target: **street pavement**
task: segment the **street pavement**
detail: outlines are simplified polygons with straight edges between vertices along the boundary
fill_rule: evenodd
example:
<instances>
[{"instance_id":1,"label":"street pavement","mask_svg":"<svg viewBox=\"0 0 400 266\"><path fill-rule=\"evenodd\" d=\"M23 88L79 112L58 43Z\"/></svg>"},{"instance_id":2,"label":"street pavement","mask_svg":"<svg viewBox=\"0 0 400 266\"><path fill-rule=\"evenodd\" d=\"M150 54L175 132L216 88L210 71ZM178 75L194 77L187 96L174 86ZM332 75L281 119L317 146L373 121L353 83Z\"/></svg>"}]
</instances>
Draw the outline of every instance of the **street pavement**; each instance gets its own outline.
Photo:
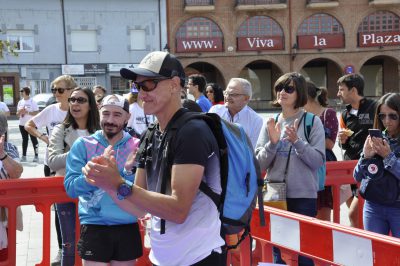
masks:
<instances>
[{"instance_id":1,"label":"street pavement","mask_svg":"<svg viewBox=\"0 0 400 266\"><path fill-rule=\"evenodd\" d=\"M22 232L17 231L16 264L18 266L31 266L40 263L42 259L42 223L43 221L42 214L37 212L36 211L33 205L22 206L23 215L24 229ZM34 155L32 144L29 139L29 141L27 156L27 162L22 162L24 169L21 178L39 178L44 176L43 171L43 156L45 152L45 143L39 140L39 163L32 162ZM18 122L15 118L10 118L8 122L9 124L9 141L17 146L21 157L22 154L22 139L19 131ZM58 248L54 223L54 218L55 212L52 210L51 247L51 258L53 258L57 255ZM348 225L349 223L347 216L348 210L344 203L341 207L341 223ZM341 158L340 151L336 144L335 152L338 159ZM261 115L265 118L274 116L274 113L262 113Z\"/></svg>"}]
</instances>

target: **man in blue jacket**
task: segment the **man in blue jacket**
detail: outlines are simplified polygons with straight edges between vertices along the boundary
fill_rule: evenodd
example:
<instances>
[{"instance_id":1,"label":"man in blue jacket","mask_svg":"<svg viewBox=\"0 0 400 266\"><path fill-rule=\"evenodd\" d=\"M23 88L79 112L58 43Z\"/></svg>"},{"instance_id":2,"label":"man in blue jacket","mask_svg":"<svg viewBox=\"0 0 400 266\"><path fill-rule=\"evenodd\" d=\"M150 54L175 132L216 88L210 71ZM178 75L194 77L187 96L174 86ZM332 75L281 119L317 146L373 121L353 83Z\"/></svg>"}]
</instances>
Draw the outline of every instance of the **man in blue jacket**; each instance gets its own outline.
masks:
<instances>
[{"instance_id":1,"label":"man in blue jacket","mask_svg":"<svg viewBox=\"0 0 400 266\"><path fill-rule=\"evenodd\" d=\"M136 259L142 255L141 237L136 217L124 211L116 204L108 193L102 189L85 181L85 177L82 173L82 169L90 161L98 161L102 154L112 154L115 158L116 164L120 174L128 185L133 183L132 166L125 163L132 161L127 157L136 150L138 145L138 139L132 137L123 130L129 119L129 103L121 95L109 95L104 98L100 110L100 121L102 129L87 137L79 138L72 147L67 157L66 172L64 183L66 191L72 198L79 198L79 215L81 226L81 234L78 244L78 251L85 265L103 265L107 263L114 265L134 265Z\"/></svg>"}]
</instances>

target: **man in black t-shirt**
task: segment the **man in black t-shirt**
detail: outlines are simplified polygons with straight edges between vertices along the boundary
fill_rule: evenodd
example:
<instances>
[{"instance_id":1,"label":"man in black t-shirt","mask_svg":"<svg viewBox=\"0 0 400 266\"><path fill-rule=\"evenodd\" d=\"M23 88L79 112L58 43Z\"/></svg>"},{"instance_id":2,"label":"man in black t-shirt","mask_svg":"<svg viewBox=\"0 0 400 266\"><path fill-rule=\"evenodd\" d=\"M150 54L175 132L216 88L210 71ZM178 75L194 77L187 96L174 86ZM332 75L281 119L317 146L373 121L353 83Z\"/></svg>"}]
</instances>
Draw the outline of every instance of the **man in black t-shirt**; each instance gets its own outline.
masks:
<instances>
[{"instance_id":1,"label":"man in black t-shirt","mask_svg":"<svg viewBox=\"0 0 400 266\"><path fill-rule=\"evenodd\" d=\"M368 135L368 129L372 128L373 124L376 106L376 101L364 97L364 81L362 76L357 74L349 74L339 78L337 82L338 86L338 91L337 95L342 101L342 102L347 104L346 109L341 113L340 122L339 141L342 149L345 150L344 160L359 160L362 151L364 143ZM350 225L354 227L358 227L358 208L357 187L352 185L353 196L347 200L347 204L349 207L349 213Z\"/></svg>"},{"instance_id":2,"label":"man in black t-shirt","mask_svg":"<svg viewBox=\"0 0 400 266\"><path fill-rule=\"evenodd\" d=\"M220 170L218 143L204 120L191 120L178 129L172 141L172 145L161 145L168 135L169 126L184 112L181 103L181 93L185 80L185 75L182 65L175 56L165 52L152 52L145 57L138 66L132 70L120 69L121 76L134 82L139 91L139 96L143 101L143 107L145 114L152 114L156 116L157 120L154 136L146 151L146 165L138 161L134 185L127 184L113 166L114 154L104 154L98 163L90 163L85 167L84 172L89 182L105 190L121 208L139 217L143 216L149 212L152 216L150 237L152 249L149 256L153 265L221 265L222 253L221 247L226 242L220 237L221 223L217 208L212 199L199 190L199 186L202 180L216 193L221 193ZM163 163L162 156L164 152L168 152L167 146L170 150L172 166L165 193L161 193L161 186Z\"/></svg>"}]
</instances>

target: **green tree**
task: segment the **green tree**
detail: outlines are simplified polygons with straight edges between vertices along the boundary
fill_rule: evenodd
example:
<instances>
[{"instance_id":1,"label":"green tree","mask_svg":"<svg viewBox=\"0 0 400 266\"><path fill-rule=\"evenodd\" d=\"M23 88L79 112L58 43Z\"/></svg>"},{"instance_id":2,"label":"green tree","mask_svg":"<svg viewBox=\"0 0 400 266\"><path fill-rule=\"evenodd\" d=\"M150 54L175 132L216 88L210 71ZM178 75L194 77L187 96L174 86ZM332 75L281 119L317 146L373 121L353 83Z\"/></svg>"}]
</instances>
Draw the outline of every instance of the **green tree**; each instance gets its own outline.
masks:
<instances>
[{"instance_id":1,"label":"green tree","mask_svg":"<svg viewBox=\"0 0 400 266\"><path fill-rule=\"evenodd\" d=\"M12 44L7 40L0 40L0 59L4 58L4 54L10 54L13 56L18 56L18 54L15 50L18 48L17 43Z\"/></svg>"}]
</instances>

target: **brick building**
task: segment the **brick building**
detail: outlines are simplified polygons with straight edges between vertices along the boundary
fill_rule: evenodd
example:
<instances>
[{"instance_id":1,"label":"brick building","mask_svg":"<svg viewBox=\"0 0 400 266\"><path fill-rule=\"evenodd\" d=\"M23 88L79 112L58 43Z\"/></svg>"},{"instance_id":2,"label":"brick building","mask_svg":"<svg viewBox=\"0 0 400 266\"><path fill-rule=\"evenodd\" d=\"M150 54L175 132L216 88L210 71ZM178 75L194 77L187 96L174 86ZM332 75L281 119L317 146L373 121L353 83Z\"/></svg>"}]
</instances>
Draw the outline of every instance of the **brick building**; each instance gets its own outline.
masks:
<instances>
[{"instance_id":1,"label":"brick building","mask_svg":"<svg viewBox=\"0 0 400 266\"><path fill-rule=\"evenodd\" d=\"M299 71L320 86L326 87L334 105L337 91L336 81L342 74L355 72L363 74L366 81L365 96L378 97L389 91L399 91L400 33L400 0L392 0L264 0L167 0L168 40L169 50L180 58L188 74L203 73L210 82L216 82L225 87L230 78L239 76L249 79L253 86L253 97L252 106L257 110L269 108L274 96L272 90L274 82L283 73L291 71Z\"/></svg>"}]
</instances>

